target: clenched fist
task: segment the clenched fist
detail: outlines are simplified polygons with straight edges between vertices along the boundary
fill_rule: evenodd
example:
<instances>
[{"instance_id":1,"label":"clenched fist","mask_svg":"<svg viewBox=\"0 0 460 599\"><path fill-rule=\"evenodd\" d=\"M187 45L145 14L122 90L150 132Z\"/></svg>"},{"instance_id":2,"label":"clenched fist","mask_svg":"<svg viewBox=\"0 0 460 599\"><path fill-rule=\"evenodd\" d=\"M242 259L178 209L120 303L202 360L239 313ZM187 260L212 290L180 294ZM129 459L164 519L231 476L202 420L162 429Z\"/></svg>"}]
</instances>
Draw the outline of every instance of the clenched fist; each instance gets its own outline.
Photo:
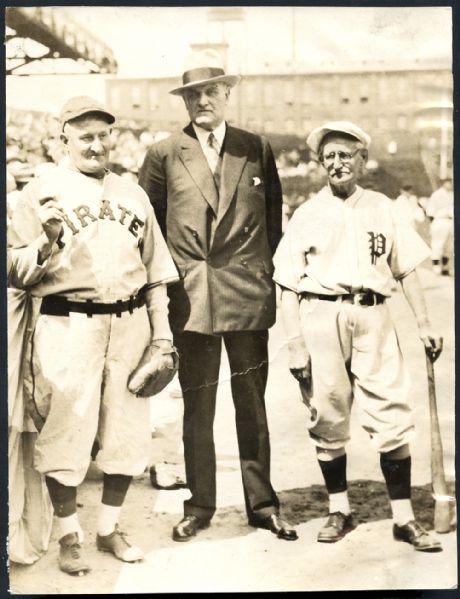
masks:
<instances>
[{"instance_id":1,"label":"clenched fist","mask_svg":"<svg viewBox=\"0 0 460 599\"><path fill-rule=\"evenodd\" d=\"M41 203L38 211L38 215L44 231L48 239L51 244L57 241L61 234L62 228L63 213L56 200L54 197L44 197L38 201Z\"/></svg>"}]
</instances>

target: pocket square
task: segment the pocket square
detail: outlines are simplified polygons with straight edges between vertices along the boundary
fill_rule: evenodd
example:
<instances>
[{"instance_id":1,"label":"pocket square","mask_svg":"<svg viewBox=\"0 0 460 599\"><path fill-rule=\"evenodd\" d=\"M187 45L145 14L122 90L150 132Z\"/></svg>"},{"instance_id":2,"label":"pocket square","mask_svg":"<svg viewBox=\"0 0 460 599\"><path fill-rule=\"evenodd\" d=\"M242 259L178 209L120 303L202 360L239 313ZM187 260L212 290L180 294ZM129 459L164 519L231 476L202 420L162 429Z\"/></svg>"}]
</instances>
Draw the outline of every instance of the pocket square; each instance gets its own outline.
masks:
<instances>
[{"instance_id":1,"label":"pocket square","mask_svg":"<svg viewBox=\"0 0 460 599\"><path fill-rule=\"evenodd\" d=\"M253 177L253 186L259 186L261 183L261 179L258 177Z\"/></svg>"}]
</instances>

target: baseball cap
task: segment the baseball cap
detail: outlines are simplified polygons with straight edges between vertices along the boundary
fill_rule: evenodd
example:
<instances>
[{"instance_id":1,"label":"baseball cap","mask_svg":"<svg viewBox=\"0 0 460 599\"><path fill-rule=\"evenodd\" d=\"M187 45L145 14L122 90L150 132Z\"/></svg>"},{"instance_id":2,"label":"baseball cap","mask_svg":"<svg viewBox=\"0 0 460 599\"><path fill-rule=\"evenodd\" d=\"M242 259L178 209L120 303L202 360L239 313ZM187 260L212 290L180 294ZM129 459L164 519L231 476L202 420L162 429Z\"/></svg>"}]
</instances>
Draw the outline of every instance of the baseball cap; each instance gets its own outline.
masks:
<instances>
[{"instance_id":1,"label":"baseball cap","mask_svg":"<svg viewBox=\"0 0 460 599\"><path fill-rule=\"evenodd\" d=\"M334 122L329 122L313 130L307 138L306 142L310 149L317 154L318 154L321 143L324 138L327 134L332 132L345 133L353 137L362 142L366 150L369 146L372 138L359 127L353 123L348 121L332 121Z\"/></svg>"},{"instance_id":2,"label":"baseball cap","mask_svg":"<svg viewBox=\"0 0 460 599\"><path fill-rule=\"evenodd\" d=\"M85 114L94 112L102 114L108 119L109 124L115 123L115 116L109 111L99 101L87 96L77 96L68 100L61 109L60 116L60 120L62 127L67 122L72 120Z\"/></svg>"}]
</instances>

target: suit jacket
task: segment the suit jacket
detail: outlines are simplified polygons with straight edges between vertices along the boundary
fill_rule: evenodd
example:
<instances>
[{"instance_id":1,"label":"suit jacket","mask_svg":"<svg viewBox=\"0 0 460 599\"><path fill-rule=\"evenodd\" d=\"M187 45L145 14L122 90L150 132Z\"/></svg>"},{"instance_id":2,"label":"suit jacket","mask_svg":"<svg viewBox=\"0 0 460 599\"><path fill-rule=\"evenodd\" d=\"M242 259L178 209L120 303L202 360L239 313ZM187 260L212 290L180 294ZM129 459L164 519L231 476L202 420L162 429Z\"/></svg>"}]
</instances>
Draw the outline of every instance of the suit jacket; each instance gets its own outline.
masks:
<instances>
[{"instance_id":1,"label":"suit jacket","mask_svg":"<svg viewBox=\"0 0 460 599\"><path fill-rule=\"evenodd\" d=\"M269 328L275 321L276 305L273 274L272 256L281 237L282 191L272 151L267 139L227 125L223 146L219 191L191 123L185 129L153 145L148 151L140 171L139 182L149 196L157 218L182 280L169 288L171 326L174 332L191 331L207 334L244 330L261 330Z\"/></svg>"}]
</instances>

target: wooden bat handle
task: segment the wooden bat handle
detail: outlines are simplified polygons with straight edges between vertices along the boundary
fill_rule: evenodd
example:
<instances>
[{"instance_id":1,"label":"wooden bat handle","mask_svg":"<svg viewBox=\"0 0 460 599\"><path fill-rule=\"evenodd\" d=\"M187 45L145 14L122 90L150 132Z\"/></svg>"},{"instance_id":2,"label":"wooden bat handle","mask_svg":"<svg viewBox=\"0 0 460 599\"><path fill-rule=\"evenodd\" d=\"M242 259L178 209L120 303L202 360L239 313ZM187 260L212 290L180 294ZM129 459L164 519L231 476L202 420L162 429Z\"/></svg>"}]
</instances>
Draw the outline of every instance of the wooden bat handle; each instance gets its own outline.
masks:
<instances>
[{"instance_id":1,"label":"wooden bat handle","mask_svg":"<svg viewBox=\"0 0 460 599\"><path fill-rule=\"evenodd\" d=\"M450 499L448 494L443 461L443 451L436 397L435 380L433 363L427 355L426 360L428 383L429 405L431 432L431 473L432 487L435 500L434 526L437 533L449 532L451 527L450 518Z\"/></svg>"}]
</instances>

